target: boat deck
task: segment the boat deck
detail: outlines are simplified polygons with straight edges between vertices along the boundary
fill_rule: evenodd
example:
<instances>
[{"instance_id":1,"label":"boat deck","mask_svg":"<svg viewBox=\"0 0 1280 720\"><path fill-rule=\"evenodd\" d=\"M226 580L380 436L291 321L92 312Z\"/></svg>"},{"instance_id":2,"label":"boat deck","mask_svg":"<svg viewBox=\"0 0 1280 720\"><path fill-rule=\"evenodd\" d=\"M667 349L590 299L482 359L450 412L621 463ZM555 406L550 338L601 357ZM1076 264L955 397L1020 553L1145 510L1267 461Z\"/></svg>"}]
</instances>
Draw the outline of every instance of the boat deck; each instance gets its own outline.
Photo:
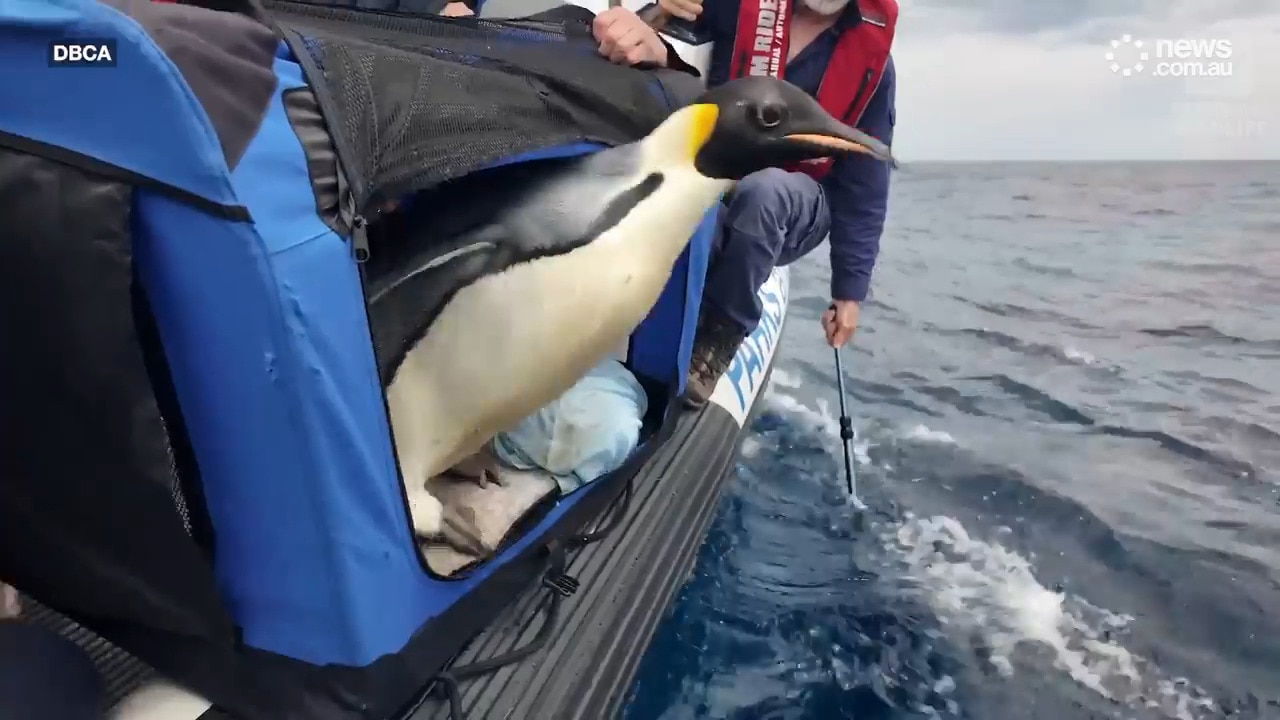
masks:
<instances>
[{"instance_id":1,"label":"boat deck","mask_svg":"<svg viewBox=\"0 0 1280 720\"><path fill-rule=\"evenodd\" d=\"M626 701L626 693L655 628L691 571L735 455L741 429L719 407L711 406L701 413L685 415L668 446L660 450L646 469L634 479L628 511L606 537L575 554L567 571L581 583L578 591L561 602L557 626L545 645L530 657L459 685L466 718L553 718L557 720L601 720L614 717ZM532 641L543 625L548 593L538 586L525 593L457 658L455 667L505 654ZM411 720L451 720L447 703L435 693L411 716Z\"/></svg>"}]
</instances>

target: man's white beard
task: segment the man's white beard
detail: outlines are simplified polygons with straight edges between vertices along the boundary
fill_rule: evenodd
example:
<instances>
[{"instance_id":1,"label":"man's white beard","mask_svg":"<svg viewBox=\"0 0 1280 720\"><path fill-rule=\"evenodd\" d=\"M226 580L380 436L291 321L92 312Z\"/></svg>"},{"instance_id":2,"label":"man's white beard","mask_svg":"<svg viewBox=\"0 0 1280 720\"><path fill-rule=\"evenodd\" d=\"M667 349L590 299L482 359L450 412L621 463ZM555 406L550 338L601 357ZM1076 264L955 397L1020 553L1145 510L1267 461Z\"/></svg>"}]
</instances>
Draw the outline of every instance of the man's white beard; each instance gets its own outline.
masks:
<instances>
[{"instance_id":1,"label":"man's white beard","mask_svg":"<svg viewBox=\"0 0 1280 720\"><path fill-rule=\"evenodd\" d=\"M838 13L844 9L848 4L850 0L799 0L801 4L813 12L822 15L833 15Z\"/></svg>"}]
</instances>

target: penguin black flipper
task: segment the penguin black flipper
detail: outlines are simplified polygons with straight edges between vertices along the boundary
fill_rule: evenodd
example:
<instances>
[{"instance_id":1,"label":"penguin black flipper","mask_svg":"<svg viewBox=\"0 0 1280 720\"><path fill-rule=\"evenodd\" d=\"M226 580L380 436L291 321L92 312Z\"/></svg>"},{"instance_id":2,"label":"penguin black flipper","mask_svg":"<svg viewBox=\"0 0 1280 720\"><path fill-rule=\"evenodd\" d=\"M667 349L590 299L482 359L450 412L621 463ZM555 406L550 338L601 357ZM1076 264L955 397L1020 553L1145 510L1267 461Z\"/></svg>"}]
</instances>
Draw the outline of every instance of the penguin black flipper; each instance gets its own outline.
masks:
<instances>
[{"instance_id":1,"label":"penguin black flipper","mask_svg":"<svg viewBox=\"0 0 1280 720\"><path fill-rule=\"evenodd\" d=\"M477 280L502 268L510 251L505 241L507 233L500 223L478 229L443 247L433 247L421 252L396 273L383 275L368 284L369 319L372 330L380 377L384 387L389 386L408 352L422 337L457 292Z\"/></svg>"},{"instance_id":2,"label":"penguin black flipper","mask_svg":"<svg viewBox=\"0 0 1280 720\"><path fill-rule=\"evenodd\" d=\"M573 251L622 220L631 207L656 190L663 178L655 174L630 187L620 184L636 164L635 151L622 147L590 155L494 169L436 188L390 226L396 235L376 251L365 276L381 380L387 387L406 356L461 288L527 260Z\"/></svg>"}]
</instances>

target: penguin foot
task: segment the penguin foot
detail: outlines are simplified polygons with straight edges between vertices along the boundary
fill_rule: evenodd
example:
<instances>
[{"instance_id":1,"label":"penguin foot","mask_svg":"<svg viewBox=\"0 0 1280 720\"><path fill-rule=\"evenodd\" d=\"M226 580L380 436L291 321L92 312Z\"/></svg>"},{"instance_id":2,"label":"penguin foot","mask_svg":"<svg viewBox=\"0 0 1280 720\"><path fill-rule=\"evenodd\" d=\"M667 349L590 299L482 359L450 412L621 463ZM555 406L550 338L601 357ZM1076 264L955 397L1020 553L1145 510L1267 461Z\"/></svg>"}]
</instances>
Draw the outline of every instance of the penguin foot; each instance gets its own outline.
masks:
<instances>
[{"instance_id":1,"label":"penguin foot","mask_svg":"<svg viewBox=\"0 0 1280 720\"><path fill-rule=\"evenodd\" d=\"M501 467L486 445L484 449L465 459L446 471L446 475L456 479L466 480L474 483L483 488L487 487L492 484L502 487L506 487L506 481L501 474Z\"/></svg>"},{"instance_id":2,"label":"penguin foot","mask_svg":"<svg viewBox=\"0 0 1280 720\"><path fill-rule=\"evenodd\" d=\"M443 516L439 539L459 552L481 558L485 557L492 553L493 549L486 544L476 523L474 511L470 508L446 508Z\"/></svg>"},{"instance_id":3,"label":"penguin foot","mask_svg":"<svg viewBox=\"0 0 1280 720\"><path fill-rule=\"evenodd\" d=\"M474 510L467 508L457 509L445 506L423 486L410 493L409 502L415 535L420 543L445 544L462 553L483 558L493 551L485 542L475 522Z\"/></svg>"}]
</instances>

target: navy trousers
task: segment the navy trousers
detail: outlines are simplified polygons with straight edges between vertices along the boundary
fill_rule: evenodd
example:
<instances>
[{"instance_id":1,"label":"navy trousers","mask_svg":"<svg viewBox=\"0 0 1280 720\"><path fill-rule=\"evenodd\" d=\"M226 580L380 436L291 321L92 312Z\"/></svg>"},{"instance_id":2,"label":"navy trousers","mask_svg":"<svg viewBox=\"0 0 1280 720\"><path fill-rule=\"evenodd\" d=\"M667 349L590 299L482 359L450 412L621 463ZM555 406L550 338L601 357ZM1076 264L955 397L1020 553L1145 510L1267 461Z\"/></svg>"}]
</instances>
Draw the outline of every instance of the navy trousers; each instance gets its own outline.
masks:
<instances>
[{"instance_id":1,"label":"navy trousers","mask_svg":"<svg viewBox=\"0 0 1280 720\"><path fill-rule=\"evenodd\" d=\"M101 720L105 717L102 706L105 697L102 682L89 657L71 641L43 627L14 620L0 620L0 720Z\"/></svg>"},{"instance_id":2,"label":"navy trousers","mask_svg":"<svg viewBox=\"0 0 1280 720\"><path fill-rule=\"evenodd\" d=\"M822 242L830 230L830 214L824 192L819 184L807 174L770 168L752 174L741 180L725 201L720 222L720 232L714 247L704 291L703 301L745 333L753 331L761 318L762 308L757 293L775 266L785 266L808 254Z\"/></svg>"}]
</instances>

